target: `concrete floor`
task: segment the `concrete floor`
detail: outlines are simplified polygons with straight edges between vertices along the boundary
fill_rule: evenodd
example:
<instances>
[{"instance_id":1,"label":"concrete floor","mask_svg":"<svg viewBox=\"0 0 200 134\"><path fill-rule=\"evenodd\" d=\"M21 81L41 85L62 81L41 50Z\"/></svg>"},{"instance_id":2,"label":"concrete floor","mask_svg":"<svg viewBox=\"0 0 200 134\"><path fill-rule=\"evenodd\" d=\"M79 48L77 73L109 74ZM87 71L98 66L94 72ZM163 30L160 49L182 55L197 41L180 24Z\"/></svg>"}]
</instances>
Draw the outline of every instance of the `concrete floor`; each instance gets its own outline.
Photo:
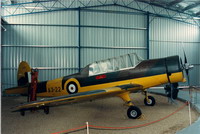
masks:
<instances>
[{"instance_id":1,"label":"concrete floor","mask_svg":"<svg viewBox=\"0 0 200 134\"><path fill-rule=\"evenodd\" d=\"M180 90L179 93L178 98L182 99L183 100L187 101L191 100L191 104L193 105L191 105L199 114L200 112L200 91L199 93L200 89L198 88L194 88L196 89L191 89L192 98L190 98L189 94L189 90L183 89L185 90ZM200 117L199 115L199 119L194 123L192 125L185 128L177 132L176 134L195 134L200 133ZM164 89L160 89L154 88L155 89L150 89L150 91L154 93L165 94L165 90Z\"/></svg>"},{"instance_id":2,"label":"concrete floor","mask_svg":"<svg viewBox=\"0 0 200 134\"><path fill-rule=\"evenodd\" d=\"M155 97L157 104L153 107L148 107L143 104L144 95L138 94L132 94L131 97L135 104L142 110L143 114L143 118L135 120L128 119L126 115L127 107L123 106L123 102L118 98L109 98L100 100L96 100L92 102L87 102L50 108L50 114L46 115L41 111L36 111L33 113L29 112L23 117L18 113L12 113L10 108L22 102L26 101L26 97L2 97L2 134L49 134L65 130L74 128L85 125L85 122L89 122L90 125L102 126L117 127L126 127L138 125L151 122L162 118L170 114L178 109L184 103L178 101L178 105L171 104L167 102L167 98L159 95L151 95ZM149 133L160 134L173 134L189 125L189 119L187 118L188 112L188 108L184 107L181 111L159 122L143 127L125 130L103 130L91 129L89 133L96 134L102 134L106 133L111 134L133 134L145 134ZM199 114L193 110L192 113L192 117L193 123L199 116ZM84 130L73 133L74 134L85 134L87 130Z\"/></svg>"}]
</instances>

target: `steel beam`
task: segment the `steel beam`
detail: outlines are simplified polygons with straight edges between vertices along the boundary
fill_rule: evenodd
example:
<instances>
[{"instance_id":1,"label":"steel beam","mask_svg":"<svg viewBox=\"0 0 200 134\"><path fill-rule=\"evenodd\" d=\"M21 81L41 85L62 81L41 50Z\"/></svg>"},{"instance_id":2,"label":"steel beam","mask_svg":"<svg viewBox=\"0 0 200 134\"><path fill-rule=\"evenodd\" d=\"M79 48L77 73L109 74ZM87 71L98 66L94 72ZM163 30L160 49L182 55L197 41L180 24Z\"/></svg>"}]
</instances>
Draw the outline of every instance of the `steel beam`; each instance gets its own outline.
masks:
<instances>
[{"instance_id":1,"label":"steel beam","mask_svg":"<svg viewBox=\"0 0 200 134\"><path fill-rule=\"evenodd\" d=\"M64 67L31 67L33 68L37 68L39 70L78 70L78 68L74 68ZM2 70L18 70L18 68L16 67L9 67L5 68L2 68Z\"/></svg>"},{"instance_id":2,"label":"steel beam","mask_svg":"<svg viewBox=\"0 0 200 134\"><path fill-rule=\"evenodd\" d=\"M154 3L150 3L146 1L140 1L142 2L140 3L145 3L150 5L153 6L160 7L166 10L169 10L179 13L190 16L197 17L191 14L187 13L177 10L170 8L164 6L159 4ZM136 1L140 2L139 0Z\"/></svg>"},{"instance_id":3,"label":"steel beam","mask_svg":"<svg viewBox=\"0 0 200 134\"><path fill-rule=\"evenodd\" d=\"M148 48L144 47L108 47L110 46L105 47L91 46L81 46L81 48L86 48L99 49L134 49L141 50L145 50Z\"/></svg>"},{"instance_id":4,"label":"steel beam","mask_svg":"<svg viewBox=\"0 0 200 134\"><path fill-rule=\"evenodd\" d=\"M56 1L58 0L50 0L46 1L38 1L26 2L18 3L10 4L0 5L3 6L10 6L23 5L29 4L42 3L49 2Z\"/></svg>"},{"instance_id":5,"label":"steel beam","mask_svg":"<svg viewBox=\"0 0 200 134\"><path fill-rule=\"evenodd\" d=\"M196 6L200 5L200 2L196 2L196 3L190 5L186 7L181 11L184 12L193 8L198 7Z\"/></svg>"},{"instance_id":6,"label":"steel beam","mask_svg":"<svg viewBox=\"0 0 200 134\"><path fill-rule=\"evenodd\" d=\"M51 45L53 46L49 45L1 45L1 47L20 47L33 48L78 48L78 46L68 46L62 45L64 46L60 45L59 46L55 46Z\"/></svg>"},{"instance_id":7,"label":"steel beam","mask_svg":"<svg viewBox=\"0 0 200 134\"><path fill-rule=\"evenodd\" d=\"M188 24L197 26L200 26L200 24L198 25L196 23L194 24L195 23L190 23L183 20L180 20L170 16L158 14L152 13L149 12L149 15L154 16L165 18L166 18L180 22L182 22ZM130 9L140 11L145 13L146 15L147 13L147 12L134 8L121 5L116 5L118 6Z\"/></svg>"},{"instance_id":8,"label":"steel beam","mask_svg":"<svg viewBox=\"0 0 200 134\"><path fill-rule=\"evenodd\" d=\"M147 39L146 43L147 47L147 59L151 58L150 57L150 53L149 55L150 50L149 47L150 49L149 44L150 44L149 41L149 32L150 34L149 25L150 21L149 20L149 11L147 14L146 26L147 24L147 29L146 33L147 31L146 37L147 35L146 39L147 37L146 41Z\"/></svg>"},{"instance_id":9,"label":"steel beam","mask_svg":"<svg viewBox=\"0 0 200 134\"><path fill-rule=\"evenodd\" d=\"M185 20L180 20L176 18L175 17L173 14L169 14L169 11L173 11L189 18L188 16L197 17L196 14L190 14L186 12L176 10L172 8L168 7L158 4L154 3L151 1L142 0L142 2L138 0L131 0L129 4L124 3L126 2L120 3L120 2L116 0L116 1L113 0L108 2L107 0L97 0L95 4L92 4L92 2L84 3L83 1L85 0L76 0L72 1L70 5L66 5L63 3L62 2L64 1L58 0L53 0L50 2L54 1L57 2L57 1L63 5L63 8L55 9L55 4L51 5L53 6L48 7L44 4L48 1L41 1L25 3L19 3L15 5L3 5L2 7L4 8L5 12L7 11L8 15L2 17L7 17L20 15L24 15L37 13L41 13L57 11L68 10L78 10L78 7L71 7L71 6L74 1L78 1L80 3L78 3L81 9L85 9L98 7L113 6L117 6L121 5L121 7L128 8L130 8L134 10L139 11L145 14L149 11L148 8L141 8L138 3L145 3L147 4L146 7L150 6L154 9L156 7L162 8L167 12L164 16L161 12L158 12L154 10L149 13L151 15L153 15L165 17L170 19L177 20L182 22L186 22L186 23L195 25L200 26L200 24L198 24L192 19L191 18L192 22L187 19ZM34 3L36 8L37 6L38 8L37 4L39 4L39 6L44 8L44 11L39 11L33 10L33 12L26 9L25 4L32 4L30 5L34 7ZM5 9L8 7L13 7L11 6L15 6L16 10L18 10L22 8L24 8L25 12L21 14L18 14L20 13L14 11L14 14L9 12L8 8L7 10ZM171 5L172 5L182 0L174 0L173 3L171 1ZM136 7L131 7L131 4L134 4L138 6ZM186 8L187 9L192 8L191 6ZM195 6L197 5L192 5ZM20 7L17 7L18 6Z\"/></svg>"},{"instance_id":10,"label":"steel beam","mask_svg":"<svg viewBox=\"0 0 200 134\"><path fill-rule=\"evenodd\" d=\"M185 0L175 0L167 4L168 7L172 6L184 1Z\"/></svg>"},{"instance_id":11,"label":"steel beam","mask_svg":"<svg viewBox=\"0 0 200 134\"><path fill-rule=\"evenodd\" d=\"M195 14L198 16L200 15L200 11Z\"/></svg>"},{"instance_id":12,"label":"steel beam","mask_svg":"<svg viewBox=\"0 0 200 134\"><path fill-rule=\"evenodd\" d=\"M118 27L108 26L104 26L90 25L80 25L82 24L78 25L80 24L76 25L61 25L47 24L4 24L7 25L14 25L29 26L46 26L61 27L72 27L76 28L76 27L80 28L78 27L83 28L98 28L113 29L118 29L133 30L146 30L146 28L140 27Z\"/></svg>"},{"instance_id":13,"label":"steel beam","mask_svg":"<svg viewBox=\"0 0 200 134\"><path fill-rule=\"evenodd\" d=\"M81 10L79 6L78 11L78 69L80 73L81 70Z\"/></svg>"},{"instance_id":14,"label":"steel beam","mask_svg":"<svg viewBox=\"0 0 200 134\"><path fill-rule=\"evenodd\" d=\"M133 12L135 11L131 12L129 10L129 12L127 11L123 11L109 10L93 9L82 8L81 11L86 12L96 12L100 13L98 12L103 13L109 13L120 14L124 14L137 15L145 15L145 13L139 12Z\"/></svg>"},{"instance_id":15,"label":"steel beam","mask_svg":"<svg viewBox=\"0 0 200 134\"><path fill-rule=\"evenodd\" d=\"M105 47L91 46L79 46L81 47L75 46L63 46L65 45L61 46L56 46L42 45L1 45L1 47L20 47L35 48L73 48L77 49L82 48L80 49L84 48L88 48L101 49L132 49L145 50L148 48L144 47L116 47L118 46L112 47L108 47L110 46Z\"/></svg>"}]
</instances>

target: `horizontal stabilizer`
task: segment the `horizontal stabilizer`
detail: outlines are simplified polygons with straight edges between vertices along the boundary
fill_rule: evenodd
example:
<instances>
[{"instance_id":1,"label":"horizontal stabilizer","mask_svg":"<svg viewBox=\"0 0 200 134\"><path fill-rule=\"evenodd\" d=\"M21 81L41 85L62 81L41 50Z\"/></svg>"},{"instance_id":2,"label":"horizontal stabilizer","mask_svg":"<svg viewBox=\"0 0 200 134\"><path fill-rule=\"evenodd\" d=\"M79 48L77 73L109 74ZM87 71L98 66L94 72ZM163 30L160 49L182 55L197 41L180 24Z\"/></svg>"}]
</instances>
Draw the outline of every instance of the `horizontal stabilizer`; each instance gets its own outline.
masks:
<instances>
[{"instance_id":1,"label":"horizontal stabilizer","mask_svg":"<svg viewBox=\"0 0 200 134\"><path fill-rule=\"evenodd\" d=\"M15 87L6 89L5 92L7 94L20 94L27 95L28 93L28 86L18 86L20 87Z\"/></svg>"}]
</instances>

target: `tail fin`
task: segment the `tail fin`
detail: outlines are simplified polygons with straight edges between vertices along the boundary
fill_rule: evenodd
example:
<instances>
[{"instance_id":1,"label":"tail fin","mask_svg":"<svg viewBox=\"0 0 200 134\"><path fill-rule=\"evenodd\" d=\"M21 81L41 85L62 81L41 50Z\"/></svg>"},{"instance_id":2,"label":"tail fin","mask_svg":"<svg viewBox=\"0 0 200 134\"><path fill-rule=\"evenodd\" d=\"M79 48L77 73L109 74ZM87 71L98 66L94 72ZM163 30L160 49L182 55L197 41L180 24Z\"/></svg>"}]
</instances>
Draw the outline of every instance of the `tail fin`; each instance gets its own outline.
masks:
<instances>
[{"instance_id":1,"label":"tail fin","mask_svg":"<svg viewBox=\"0 0 200 134\"><path fill-rule=\"evenodd\" d=\"M31 69L27 62L23 61L19 64L17 77L18 87L14 87L7 89L6 88L4 93L7 94L20 94L27 95L28 93L28 72L31 72Z\"/></svg>"},{"instance_id":2,"label":"tail fin","mask_svg":"<svg viewBox=\"0 0 200 134\"><path fill-rule=\"evenodd\" d=\"M27 84L28 82L28 72L31 72L31 69L28 63L24 61L22 61L19 65L18 69L17 80L18 82L18 86L23 86Z\"/></svg>"}]
</instances>

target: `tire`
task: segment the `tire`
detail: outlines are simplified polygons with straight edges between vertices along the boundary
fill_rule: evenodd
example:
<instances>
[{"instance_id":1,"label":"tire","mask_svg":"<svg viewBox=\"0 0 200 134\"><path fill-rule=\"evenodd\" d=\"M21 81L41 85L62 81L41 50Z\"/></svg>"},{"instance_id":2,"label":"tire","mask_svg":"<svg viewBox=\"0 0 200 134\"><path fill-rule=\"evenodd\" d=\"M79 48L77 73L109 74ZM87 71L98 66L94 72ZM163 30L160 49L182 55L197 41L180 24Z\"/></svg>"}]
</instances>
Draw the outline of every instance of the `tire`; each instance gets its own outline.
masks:
<instances>
[{"instance_id":1,"label":"tire","mask_svg":"<svg viewBox=\"0 0 200 134\"><path fill-rule=\"evenodd\" d=\"M145 97L144 102L144 104L147 106L154 106L156 102L155 103L155 98L151 96L148 96L148 98L150 102L149 103Z\"/></svg>"},{"instance_id":2,"label":"tire","mask_svg":"<svg viewBox=\"0 0 200 134\"><path fill-rule=\"evenodd\" d=\"M23 110L21 110L20 113L21 116L25 116L25 111Z\"/></svg>"},{"instance_id":3,"label":"tire","mask_svg":"<svg viewBox=\"0 0 200 134\"><path fill-rule=\"evenodd\" d=\"M76 83L74 82L69 82L67 85L67 91L69 94L73 94L78 92L78 87Z\"/></svg>"},{"instance_id":4,"label":"tire","mask_svg":"<svg viewBox=\"0 0 200 134\"><path fill-rule=\"evenodd\" d=\"M128 110L127 111L127 116L131 119L136 119L140 117L142 113L140 109L138 107L134 106L130 106Z\"/></svg>"},{"instance_id":5,"label":"tire","mask_svg":"<svg viewBox=\"0 0 200 134\"><path fill-rule=\"evenodd\" d=\"M49 114L49 107L44 107L44 112L45 114Z\"/></svg>"}]
</instances>

